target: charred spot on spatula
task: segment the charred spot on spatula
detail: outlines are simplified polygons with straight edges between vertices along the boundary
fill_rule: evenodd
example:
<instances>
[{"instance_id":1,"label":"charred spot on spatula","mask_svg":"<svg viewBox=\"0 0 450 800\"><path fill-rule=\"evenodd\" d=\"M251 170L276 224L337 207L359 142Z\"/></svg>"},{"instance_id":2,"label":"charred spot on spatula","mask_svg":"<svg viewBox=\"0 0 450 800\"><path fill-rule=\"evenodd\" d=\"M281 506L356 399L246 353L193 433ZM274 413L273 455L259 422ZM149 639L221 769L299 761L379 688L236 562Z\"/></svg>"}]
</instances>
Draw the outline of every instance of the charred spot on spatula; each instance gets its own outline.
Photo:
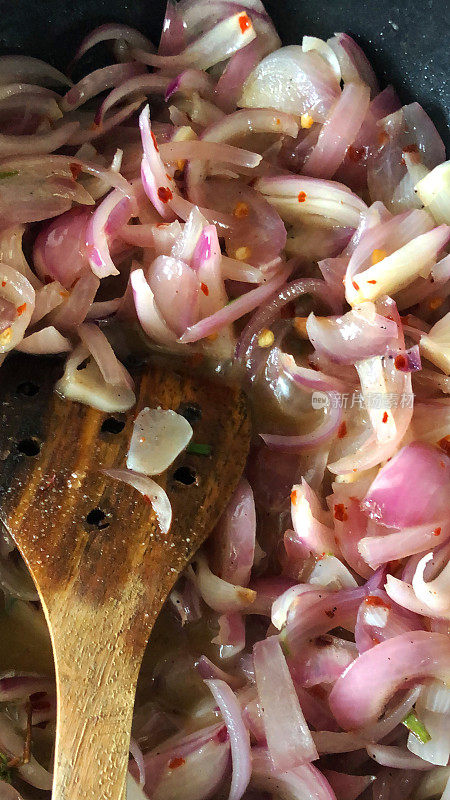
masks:
<instances>
[{"instance_id":1,"label":"charred spot on spatula","mask_svg":"<svg viewBox=\"0 0 450 800\"><path fill-rule=\"evenodd\" d=\"M178 413L184 417L191 425L193 425L201 420L202 416L202 410L199 404L194 402L184 402L180 404L178 409Z\"/></svg>"},{"instance_id":2,"label":"charred spot on spatula","mask_svg":"<svg viewBox=\"0 0 450 800\"><path fill-rule=\"evenodd\" d=\"M29 457L33 457L38 455L41 448L41 444L38 439L32 437L24 438L17 442L17 450L23 455Z\"/></svg>"},{"instance_id":3,"label":"charred spot on spatula","mask_svg":"<svg viewBox=\"0 0 450 800\"><path fill-rule=\"evenodd\" d=\"M191 486L197 483L197 475L195 469L194 469L188 465L182 465L176 469L173 475L173 478L176 483L186 486Z\"/></svg>"},{"instance_id":4,"label":"charred spot on spatula","mask_svg":"<svg viewBox=\"0 0 450 800\"><path fill-rule=\"evenodd\" d=\"M16 393L24 397L30 398L35 397L38 393L40 389L39 385L33 382L34 381L26 381L22 382L18 385L16 389Z\"/></svg>"},{"instance_id":5,"label":"charred spot on spatula","mask_svg":"<svg viewBox=\"0 0 450 800\"><path fill-rule=\"evenodd\" d=\"M122 431L125 426L125 421L116 418L111 416L106 418L103 422L101 426L101 432L104 433L118 434Z\"/></svg>"},{"instance_id":6,"label":"charred spot on spatula","mask_svg":"<svg viewBox=\"0 0 450 800\"><path fill-rule=\"evenodd\" d=\"M87 525L91 528L95 528L99 530L102 530L108 527L110 524L104 511L98 507L96 507L89 512L86 517L86 521Z\"/></svg>"}]
</instances>

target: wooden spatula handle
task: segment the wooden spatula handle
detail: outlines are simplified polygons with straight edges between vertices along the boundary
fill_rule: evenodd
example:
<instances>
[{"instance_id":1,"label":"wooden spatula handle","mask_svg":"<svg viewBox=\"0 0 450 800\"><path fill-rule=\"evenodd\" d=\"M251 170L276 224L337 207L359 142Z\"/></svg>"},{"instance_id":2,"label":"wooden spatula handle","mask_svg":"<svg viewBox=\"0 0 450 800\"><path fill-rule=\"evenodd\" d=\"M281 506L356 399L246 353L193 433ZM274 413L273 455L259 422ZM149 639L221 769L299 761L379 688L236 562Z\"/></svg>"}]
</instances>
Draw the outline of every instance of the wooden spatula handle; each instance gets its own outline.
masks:
<instances>
[{"instance_id":1,"label":"wooden spatula handle","mask_svg":"<svg viewBox=\"0 0 450 800\"><path fill-rule=\"evenodd\" d=\"M68 591L60 599L62 604L54 603L49 615L53 637L58 693L58 718L53 789L52 800L122 800L128 762L128 753L135 689L140 664L134 659L129 646L130 626L129 605L125 604L125 615L121 618L104 608L97 610Z\"/></svg>"}]
</instances>

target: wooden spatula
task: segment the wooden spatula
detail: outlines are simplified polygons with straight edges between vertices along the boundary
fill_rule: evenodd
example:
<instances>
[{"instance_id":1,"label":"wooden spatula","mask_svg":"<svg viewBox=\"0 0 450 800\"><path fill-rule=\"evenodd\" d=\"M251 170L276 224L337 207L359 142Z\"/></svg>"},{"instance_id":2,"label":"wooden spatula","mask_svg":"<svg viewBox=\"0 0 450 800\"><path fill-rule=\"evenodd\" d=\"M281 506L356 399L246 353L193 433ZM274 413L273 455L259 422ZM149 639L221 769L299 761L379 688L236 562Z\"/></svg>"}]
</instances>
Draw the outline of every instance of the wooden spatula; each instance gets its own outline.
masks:
<instances>
[{"instance_id":1,"label":"wooden spatula","mask_svg":"<svg viewBox=\"0 0 450 800\"><path fill-rule=\"evenodd\" d=\"M121 796L127 769L129 740L136 683L143 652L159 611L179 574L208 535L223 510L240 477L248 451L250 434L245 399L239 389L148 366L135 376L138 404L127 414L109 414L59 398L52 389L62 370L59 362L12 356L2 367L0 377L0 517L15 540L31 572L39 592L50 629L56 668L58 707L53 800L118 800ZM166 472L157 479L166 489L172 505L173 519L169 534L161 535L152 507L136 490L101 473L102 468L124 467L135 416L144 406L170 408L188 417L194 429L194 442L212 445L211 456L182 453Z\"/></svg>"}]
</instances>

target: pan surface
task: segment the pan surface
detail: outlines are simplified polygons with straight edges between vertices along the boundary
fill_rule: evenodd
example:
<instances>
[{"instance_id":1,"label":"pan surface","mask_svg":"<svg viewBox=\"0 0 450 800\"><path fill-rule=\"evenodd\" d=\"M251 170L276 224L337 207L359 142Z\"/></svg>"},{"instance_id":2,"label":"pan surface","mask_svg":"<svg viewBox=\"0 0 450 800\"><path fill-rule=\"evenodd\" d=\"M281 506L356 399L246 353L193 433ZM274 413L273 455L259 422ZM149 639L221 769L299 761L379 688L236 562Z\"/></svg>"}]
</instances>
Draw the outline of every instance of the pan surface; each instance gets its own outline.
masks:
<instances>
[{"instance_id":1,"label":"pan surface","mask_svg":"<svg viewBox=\"0 0 450 800\"><path fill-rule=\"evenodd\" d=\"M444 0L309 0L265 0L266 7L273 19L284 44L299 43L304 34L327 38L339 30L352 34L363 47L383 82L392 82L404 101L418 100L433 119L448 149L450 145L450 94L449 77L450 60L448 44L450 29L450 4ZM82 37L95 26L105 22L116 21L136 26L157 44L166 0L38 0L14 0L10 2L2 1L0 21L0 52L19 52L44 58L62 69L66 67ZM93 56L98 62L83 60L84 69L102 65L100 48L96 48Z\"/></svg>"}]
</instances>

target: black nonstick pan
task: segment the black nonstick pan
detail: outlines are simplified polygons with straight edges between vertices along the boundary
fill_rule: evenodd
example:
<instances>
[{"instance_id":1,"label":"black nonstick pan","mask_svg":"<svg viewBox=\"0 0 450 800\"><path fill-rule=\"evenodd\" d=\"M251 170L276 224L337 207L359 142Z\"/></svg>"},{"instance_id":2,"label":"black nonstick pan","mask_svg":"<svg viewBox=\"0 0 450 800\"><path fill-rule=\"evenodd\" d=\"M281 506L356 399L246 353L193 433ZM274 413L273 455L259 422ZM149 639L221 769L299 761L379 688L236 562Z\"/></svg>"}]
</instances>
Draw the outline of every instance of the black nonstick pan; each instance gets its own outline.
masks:
<instances>
[{"instance_id":1,"label":"black nonstick pan","mask_svg":"<svg viewBox=\"0 0 450 800\"><path fill-rule=\"evenodd\" d=\"M448 149L450 145L450 114L449 57L450 5L446 0L308 0L266 0L265 5L273 19L284 43L299 43L304 34L327 37L338 31L344 31L353 35L364 49L382 81L393 83L405 103L414 99L422 104L435 123ZM0 52L19 52L44 58L62 69L66 67L82 37L95 26L110 21L126 23L136 27L157 43L165 8L165 0L40 0L14 0L0 3ZM96 48L94 58L101 58ZM102 65L91 62L90 66Z\"/></svg>"}]
</instances>

